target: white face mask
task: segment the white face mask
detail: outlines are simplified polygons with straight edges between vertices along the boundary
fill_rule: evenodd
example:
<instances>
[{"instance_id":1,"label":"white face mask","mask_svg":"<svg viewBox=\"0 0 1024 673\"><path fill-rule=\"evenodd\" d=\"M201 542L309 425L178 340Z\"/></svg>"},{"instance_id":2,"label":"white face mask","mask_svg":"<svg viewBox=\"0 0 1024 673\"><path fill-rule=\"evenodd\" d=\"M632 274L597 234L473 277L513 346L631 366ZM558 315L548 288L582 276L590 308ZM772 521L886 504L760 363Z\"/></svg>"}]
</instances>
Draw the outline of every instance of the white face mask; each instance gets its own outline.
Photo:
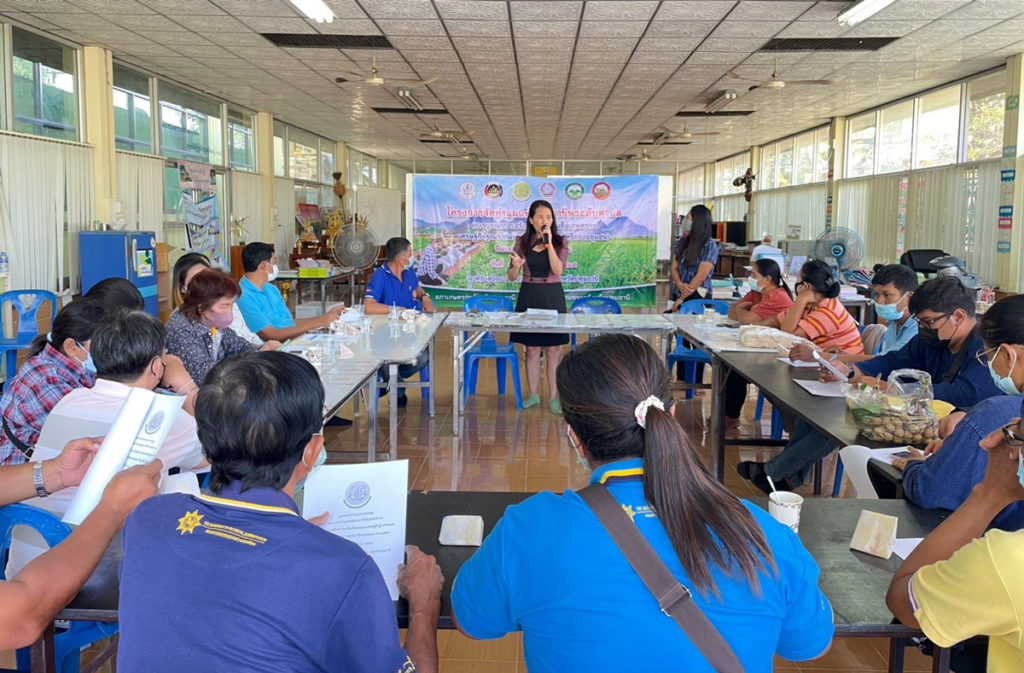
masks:
<instances>
[{"instance_id":1,"label":"white face mask","mask_svg":"<svg viewBox=\"0 0 1024 673\"><path fill-rule=\"evenodd\" d=\"M751 277L748 277L747 280L748 287L751 291L756 292L761 292L761 287L758 281Z\"/></svg>"},{"instance_id":2,"label":"white face mask","mask_svg":"<svg viewBox=\"0 0 1024 673\"><path fill-rule=\"evenodd\" d=\"M279 271L278 265L274 263L272 270L268 275L268 281L274 281L278 277Z\"/></svg>"}]
</instances>

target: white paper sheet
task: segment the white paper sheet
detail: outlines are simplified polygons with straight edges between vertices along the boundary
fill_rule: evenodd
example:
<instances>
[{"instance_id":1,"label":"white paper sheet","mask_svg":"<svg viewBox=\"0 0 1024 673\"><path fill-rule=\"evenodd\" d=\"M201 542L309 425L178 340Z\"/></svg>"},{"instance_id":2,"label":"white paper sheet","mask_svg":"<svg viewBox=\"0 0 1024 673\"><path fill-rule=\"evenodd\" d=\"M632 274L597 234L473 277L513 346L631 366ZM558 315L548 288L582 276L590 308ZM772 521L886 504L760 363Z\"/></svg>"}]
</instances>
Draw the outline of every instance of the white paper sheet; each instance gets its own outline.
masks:
<instances>
[{"instance_id":1,"label":"white paper sheet","mask_svg":"<svg viewBox=\"0 0 1024 673\"><path fill-rule=\"evenodd\" d=\"M849 478L858 498L865 499L877 499L878 497L868 475L867 464L870 459L875 458L891 463L892 455L899 452L908 450L906 446L871 449L861 445L850 445L840 450L840 456L844 469L844 475Z\"/></svg>"},{"instance_id":2,"label":"white paper sheet","mask_svg":"<svg viewBox=\"0 0 1024 673\"><path fill-rule=\"evenodd\" d=\"M787 357L781 357L777 359L790 366L797 367L812 367L816 368L819 365L815 362L801 361L794 361Z\"/></svg>"},{"instance_id":3,"label":"white paper sheet","mask_svg":"<svg viewBox=\"0 0 1024 673\"><path fill-rule=\"evenodd\" d=\"M398 600L397 576L398 566L404 562L408 483L408 459L363 464L327 465L317 468L307 479L303 492L303 515L306 519L329 512L330 516L323 528L358 545L375 561L383 577L393 600Z\"/></svg>"},{"instance_id":4,"label":"white paper sheet","mask_svg":"<svg viewBox=\"0 0 1024 673\"><path fill-rule=\"evenodd\" d=\"M836 381L828 382L823 382L815 380L802 380L794 379L794 382L799 385L811 394L816 396L842 398L846 396L841 388L841 382Z\"/></svg>"},{"instance_id":5,"label":"white paper sheet","mask_svg":"<svg viewBox=\"0 0 1024 673\"><path fill-rule=\"evenodd\" d=\"M902 559L906 559L916 548L924 538L896 538L893 545L893 553L900 557Z\"/></svg>"}]
</instances>

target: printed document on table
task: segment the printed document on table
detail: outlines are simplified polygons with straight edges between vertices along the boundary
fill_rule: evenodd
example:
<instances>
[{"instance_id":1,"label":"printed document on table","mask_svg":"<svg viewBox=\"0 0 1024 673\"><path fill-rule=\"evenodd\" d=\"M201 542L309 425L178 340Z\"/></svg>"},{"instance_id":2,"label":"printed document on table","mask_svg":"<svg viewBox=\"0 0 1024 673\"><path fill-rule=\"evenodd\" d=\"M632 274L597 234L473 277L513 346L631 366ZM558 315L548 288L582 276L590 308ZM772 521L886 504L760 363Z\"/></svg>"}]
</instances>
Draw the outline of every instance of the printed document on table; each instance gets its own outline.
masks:
<instances>
[{"instance_id":1,"label":"printed document on table","mask_svg":"<svg viewBox=\"0 0 1024 673\"><path fill-rule=\"evenodd\" d=\"M778 360L790 366L795 367L819 367L818 363L811 361L794 361L787 357L779 357Z\"/></svg>"},{"instance_id":2,"label":"printed document on table","mask_svg":"<svg viewBox=\"0 0 1024 673\"><path fill-rule=\"evenodd\" d=\"M794 382L802 387L809 393L816 396L842 398L846 396L841 387L842 383L837 381L827 382L823 382L815 380L804 380L794 379Z\"/></svg>"},{"instance_id":3,"label":"printed document on table","mask_svg":"<svg viewBox=\"0 0 1024 673\"><path fill-rule=\"evenodd\" d=\"M906 446L889 447L872 449L861 445L851 445L841 449L840 454L846 477L852 484L857 497L863 499L877 499L877 494L868 474L867 465L871 459L877 459L892 464L893 455L908 450Z\"/></svg>"},{"instance_id":4,"label":"printed document on table","mask_svg":"<svg viewBox=\"0 0 1024 673\"><path fill-rule=\"evenodd\" d=\"M303 490L303 516L308 519L329 512L330 516L323 528L360 546L375 562L384 579L393 601L398 599L397 577L398 566L404 562L408 483L408 459L362 464L326 465L316 468L310 475Z\"/></svg>"},{"instance_id":5,"label":"printed document on table","mask_svg":"<svg viewBox=\"0 0 1024 673\"><path fill-rule=\"evenodd\" d=\"M115 474L126 468L151 462L156 456L167 436L185 400L184 396L158 394L148 390L132 388L121 409L107 432L104 440L93 460L85 477L68 506L63 518L66 523L78 525L83 521L99 502L105 487Z\"/></svg>"}]
</instances>

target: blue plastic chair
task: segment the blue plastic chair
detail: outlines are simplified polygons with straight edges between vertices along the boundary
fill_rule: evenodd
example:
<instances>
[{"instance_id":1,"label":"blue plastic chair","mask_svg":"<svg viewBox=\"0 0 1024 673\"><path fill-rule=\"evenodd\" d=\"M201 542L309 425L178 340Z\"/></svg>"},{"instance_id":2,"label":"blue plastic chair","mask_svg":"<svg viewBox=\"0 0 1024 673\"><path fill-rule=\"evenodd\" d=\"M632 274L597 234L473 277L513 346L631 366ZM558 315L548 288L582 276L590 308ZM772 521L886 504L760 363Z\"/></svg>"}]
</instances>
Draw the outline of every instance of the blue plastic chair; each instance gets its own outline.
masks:
<instances>
[{"instance_id":1,"label":"blue plastic chair","mask_svg":"<svg viewBox=\"0 0 1024 673\"><path fill-rule=\"evenodd\" d=\"M58 304L57 297L53 292L42 290L13 290L0 294L0 355L4 356L6 379L11 380L17 372L17 351L27 349L39 332L37 312L44 302L50 302L51 310L51 320L56 317ZM2 324L3 307L9 302L18 314L17 334L12 338L5 338L6 326Z\"/></svg>"},{"instance_id":2,"label":"blue plastic chair","mask_svg":"<svg viewBox=\"0 0 1024 673\"><path fill-rule=\"evenodd\" d=\"M682 334L676 334L677 345L675 349L668 357L668 367L670 371L680 362L684 363L684 382L690 384L696 384L697 364L711 364L710 355L685 343ZM680 306L680 315L702 315L706 308L713 308L722 315L727 314L730 307L729 302L710 299L699 299L685 302ZM691 399L695 396L693 389L687 389L685 393L686 399Z\"/></svg>"},{"instance_id":3,"label":"blue plastic chair","mask_svg":"<svg viewBox=\"0 0 1024 673\"><path fill-rule=\"evenodd\" d=\"M773 405L772 411L771 428L771 438L777 440L782 438L783 429L783 422L781 414ZM754 419L759 422L762 418L765 399L764 394L759 392Z\"/></svg>"},{"instance_id":4,"label":"blue plastic chair","mask_svg":"<svg viewBox=\"0 0 1024 673\"><path fill-rule=\"evenodd\" d=\"M505 395L507 373L506 362L512 373L513 385L518 409L523 410L523 403L518 354L513 344L499 345L494 332L486 332L480 343L465 355L464 368L466 384L464 390L464 405L468 400L468 396L476 393L480 361L486 359L495 360L499 395ZM464 309L467 313L473 311L486 312L512 312L515 308L513 300L509 297L501 296L479 296L467 299L464 304ZM467 339L465 332L463 339Z\"/></svg>"},{"instance_id":5,"label":"blue plastic chair","mask_svg":"<svg viewBox=\"0 0 1024 673\"><path fill-rule=\"evenodd\" d=\"M0 577L4 577L5 567L14 529L18 526L27 526L37 531L50 547L56 546L71 534L71 529L54 514L38 508L22 504L13 504L0 508L0 562ZM79 673L82 648L115 635L118 631L118 623L86 622L71 622L71 626L65 631L57 633L55 637L55 657L59 673ZM17 651L17 664L19 669L27 670L31 667L30 648L23 648Z\"/></svg>"},{"instance_id":6,"label":"blue plastic chair","mask_svg":"<svg viewBox=\"0 0 1024 673\"><path fill-rule=\"evenodd\" d=\"M621 305L615 300L610 298L597 296L590 296L588 297L583 297L574 301L570 308L570 313L579 314L622 314ZM575 350L576 344L576 333L571 334L571 348Z\"/></svg>"}]
</instances>

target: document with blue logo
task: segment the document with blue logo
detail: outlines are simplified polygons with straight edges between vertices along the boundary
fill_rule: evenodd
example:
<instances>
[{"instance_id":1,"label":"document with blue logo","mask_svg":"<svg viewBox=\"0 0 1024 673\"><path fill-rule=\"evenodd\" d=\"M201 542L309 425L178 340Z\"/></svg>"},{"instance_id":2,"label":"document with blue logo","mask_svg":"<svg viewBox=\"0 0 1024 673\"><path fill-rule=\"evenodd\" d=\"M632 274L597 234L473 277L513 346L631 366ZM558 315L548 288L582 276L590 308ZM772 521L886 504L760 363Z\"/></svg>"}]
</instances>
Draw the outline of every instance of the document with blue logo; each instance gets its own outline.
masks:
<instances>
[{"instance_id":1,"label":"document with blue logo","mask_svg":"<svg viewBox=\"0 0 1024 673\"><path fill-rule=\"evenodd\" d=\"M358 545L374 560L384 579L393 601L399 597L396 580L399 564L404 564L408 484L408 459L363 464L323 465L315 468L306 481L302 492L303 506L303 517L307 519L329 513L329 517L323 528Z\"/></svg>"}]
</instances>

